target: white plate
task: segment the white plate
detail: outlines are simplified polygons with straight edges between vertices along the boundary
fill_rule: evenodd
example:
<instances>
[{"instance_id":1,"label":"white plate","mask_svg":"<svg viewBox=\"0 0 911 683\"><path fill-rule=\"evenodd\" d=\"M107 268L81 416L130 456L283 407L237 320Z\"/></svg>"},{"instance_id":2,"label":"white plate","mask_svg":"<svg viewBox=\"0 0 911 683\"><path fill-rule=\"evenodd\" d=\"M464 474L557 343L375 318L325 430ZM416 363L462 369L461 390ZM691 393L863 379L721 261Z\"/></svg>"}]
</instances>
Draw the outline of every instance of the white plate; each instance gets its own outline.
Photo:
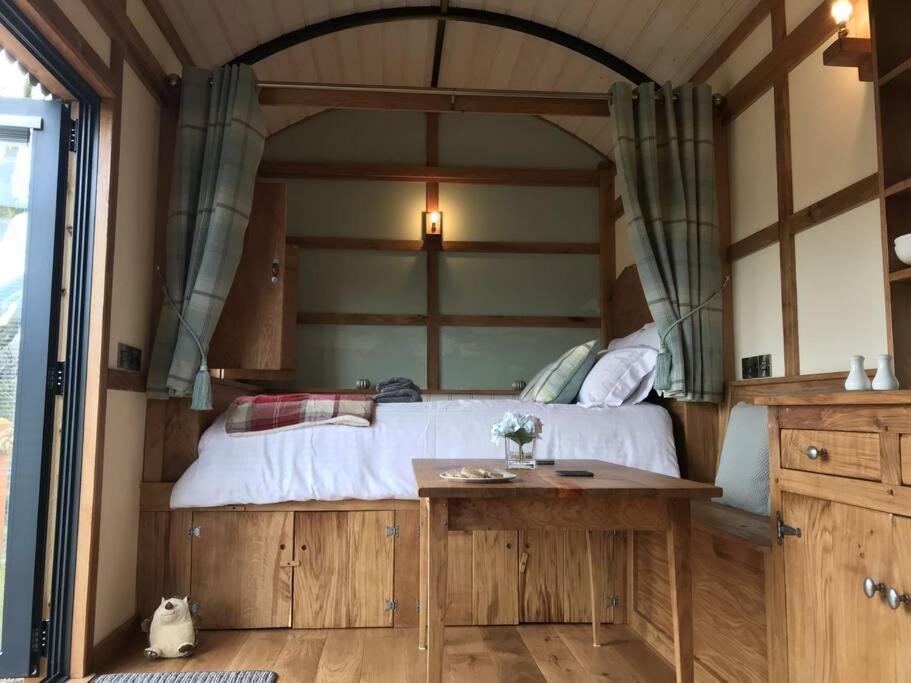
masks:
<instances>
[{"instance_id":1,"label":"white plate","mask_svg":"<svg viewBox=\"0 0 911 683\"><path fill-rule=\"evenodd\" d=\"M486 478L482 477L478 478L468 478L451 476L447 476L447 473L441 473L439 476L443 479L448 481L468 483L492 483L509 481L516 478L516 474L512 472L500 470L492 470L502 474L502 477L494 478Z\"/></svg>"}]
</instances>

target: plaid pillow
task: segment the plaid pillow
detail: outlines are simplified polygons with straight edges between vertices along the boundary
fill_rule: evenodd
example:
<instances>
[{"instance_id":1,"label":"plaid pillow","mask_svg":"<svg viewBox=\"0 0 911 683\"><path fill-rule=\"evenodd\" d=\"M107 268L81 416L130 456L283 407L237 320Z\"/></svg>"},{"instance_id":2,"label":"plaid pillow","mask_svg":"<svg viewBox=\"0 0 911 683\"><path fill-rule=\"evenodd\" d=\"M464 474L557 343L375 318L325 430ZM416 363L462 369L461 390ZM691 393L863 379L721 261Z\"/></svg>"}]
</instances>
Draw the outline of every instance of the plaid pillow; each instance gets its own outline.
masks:
<instances>
[{"instance_id":1,"label":"plaid pillow","mask_svg":"<svg viewBox=\"0 0 911 683\"><path fill-rule=\"evenodd\" d=\"M597 340L592 340L567 351L558 359L543 368L526 387L520 396L521 400L533 401L541 403L572 403L576 398L583 381L595 362L598 349Z\"/></svg>"}]
</instances>

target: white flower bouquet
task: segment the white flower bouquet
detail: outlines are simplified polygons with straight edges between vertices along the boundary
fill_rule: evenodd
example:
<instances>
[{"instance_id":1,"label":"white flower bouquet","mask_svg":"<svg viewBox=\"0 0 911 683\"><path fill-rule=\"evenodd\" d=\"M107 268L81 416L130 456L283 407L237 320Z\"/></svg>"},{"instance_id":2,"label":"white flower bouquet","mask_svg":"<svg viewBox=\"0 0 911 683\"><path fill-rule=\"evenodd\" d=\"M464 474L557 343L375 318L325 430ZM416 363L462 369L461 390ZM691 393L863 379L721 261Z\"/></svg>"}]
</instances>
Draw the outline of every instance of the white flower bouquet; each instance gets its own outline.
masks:
<instances>
[{"instance_id":1,"label":"white flower bouquet","mask_svg":"<svg viewBox=\"0 0 911 683\"><path fill-rule=\"evenodd\" d=\"M540 437L542 429L542 422L535 415L506 412L502 419L493 425L491 429L491 439L494 444L504 441L506 453L506 469L524 468L535 469L535 443Z\"/></svg>"}]
</instances>

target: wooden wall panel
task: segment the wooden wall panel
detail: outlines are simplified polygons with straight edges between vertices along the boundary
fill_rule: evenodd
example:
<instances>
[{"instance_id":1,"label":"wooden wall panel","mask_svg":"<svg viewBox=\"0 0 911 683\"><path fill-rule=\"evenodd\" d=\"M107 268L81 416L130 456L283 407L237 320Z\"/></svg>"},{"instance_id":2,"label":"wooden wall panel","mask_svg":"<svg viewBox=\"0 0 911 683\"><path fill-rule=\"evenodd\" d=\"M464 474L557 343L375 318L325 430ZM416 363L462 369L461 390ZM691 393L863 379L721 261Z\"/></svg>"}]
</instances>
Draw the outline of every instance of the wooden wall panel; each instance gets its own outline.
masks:
<instances>
[{"instance_id":1,"label":"wooden wall panel","mask_svg":"<svg viewBox=\"0 0 911 683\"><path fill-rule=\"evenodd\" d=\"M294 527L294 558L301 563L293 571L293 628L342 628L348 626L348 512L310 512L295 514Z\"/></svg>"},{"instance_id":2,"label":"wooden wall panel","mask_svg":"<svg viewBox=\"0 0 911 683\"><path fill-rule=\"evenodd\" d=\"M204 628L267 628L291 626L293 513L287 512L193 512L193 525L200 528L200 536L192 538L192 591L202 610ZM242 554L231 551L242 547Z\"/></svg>"},{"instance_id":3,"label":"wooden wall panel","mask_svg":"<svg viewBox=\"0 0 911 683\"><path fill-rule=\"evenodd\" d=\"M518 608L518 535L516 531L474 531L472 535L473 546L472 571L473 581L472 592L475 623L479 625L517 624L519 619Z\"/></svg>"},{"instance_id":4,"label":"wooden wall panel","mask_svg":"<svg viewBox=\"0 0 911 683\"><path fill-rule=\"evenodd\" d=\"M142 619L151 617L163 597L182 597L191 594L191 555L190 538L186 531L192 524L192 512L179 510L171 512L141 512L139 520L137 571L137 613Z\"/></svg>"},{"instance_id":5,"label":"wooden wall panel","mask_svg":"<svg viewBox=\"0 0 911 683\"><path fill-rule=\"evenodd\" d=\"M393 568L394 536L387 534L387 528L394 527L395 515L393 511L348 512L348 542L349 584L348 627L392 626L393 612L385 609L385 600L393 599Z\"/></svg>"},{"instance_id":6,"label":"wooden wall panel","mask_svg":"<svg viewBox=\"0 0 911 683\"><path fill-rule=\"evenodd\" d=\"M738 681L768 681L765 587L765 565L768 549L720 537L694 528L692 540L693 567L694 647L697 665L697 680ZM653 532L636 532L633 553L635 577L631 622L659 652L670 659L673 653L667 571L667 554L664 536Z\"/></svg>"}]
</instances>

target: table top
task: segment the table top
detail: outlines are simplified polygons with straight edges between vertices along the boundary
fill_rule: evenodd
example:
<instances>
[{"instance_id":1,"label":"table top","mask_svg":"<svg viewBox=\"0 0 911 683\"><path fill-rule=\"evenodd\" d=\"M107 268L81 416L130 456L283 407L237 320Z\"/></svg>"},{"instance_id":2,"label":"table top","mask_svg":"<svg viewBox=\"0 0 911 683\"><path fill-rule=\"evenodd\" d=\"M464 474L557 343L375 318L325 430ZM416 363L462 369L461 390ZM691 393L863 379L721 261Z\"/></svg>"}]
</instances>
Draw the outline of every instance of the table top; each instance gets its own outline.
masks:
<instances>
[{"instance_id":1,"label":"table top","mask_svg":"<svg viewBox=\"0 0 911 683\"><path fill-rule=\"evenodd\" d=\"M911 405L911 390L881 391L870 390L858 391L832 390L823 392L815 391L798 392L787 394L777 394L765 396L758 396L751 399L753 403L761 405L795 406L814 405L836 406L893 405L898 406Z\"/></svg>"},{"instance_id":2,"label":"table top","mask_svg":"<svg viewBox=\"0 0 911 683\"><path fill-rule=\"evenodd\" d=\"M510 481L487 483L465 483L446 480L439 477L443 471L464 466L503 469L503 459L413 459L412 463L418 486L418 496L424 498L554 497L567 498L582 496L651 496L677 498L704 499L721 496L722 490L716 486L595 460L583 459L560 459L553 465L539 466L533 470L510 470L518 476ZM560 477L555 470L587 470L593 472L594 477Z\"/></svg>"}]
</instances>

